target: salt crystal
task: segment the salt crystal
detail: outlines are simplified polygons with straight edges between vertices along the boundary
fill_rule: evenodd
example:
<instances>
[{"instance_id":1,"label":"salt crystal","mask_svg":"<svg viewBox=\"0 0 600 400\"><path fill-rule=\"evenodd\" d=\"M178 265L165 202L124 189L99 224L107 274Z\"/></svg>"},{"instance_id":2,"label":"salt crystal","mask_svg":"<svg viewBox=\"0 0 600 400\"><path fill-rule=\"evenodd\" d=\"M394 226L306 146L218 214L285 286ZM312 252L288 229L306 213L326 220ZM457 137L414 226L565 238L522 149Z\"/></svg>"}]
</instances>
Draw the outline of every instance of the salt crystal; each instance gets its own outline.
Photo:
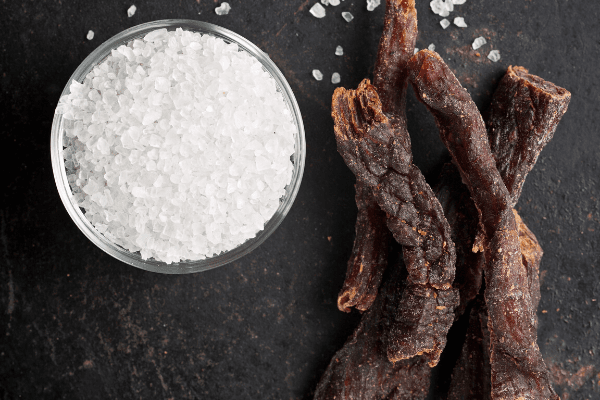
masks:
<instances>
[{"instance_id":1,"label":"salt crystal","mask_svg":"<svg viewBox=\"0 0 600 400\"><path fill-rule=\"evenodd\" d=\"M135 7L137 6L133 5L128 8L127 13L128 17L132 17L135 13L137 8Z\"/></svg>"},{"instance_id":2,"label":"salt crystal","mask_svg":"<svg viewBox=\"0 0 600 400\"><path fill-rule=\"evenodd\" d=\"M367 9L368 11L372 11L377 7L380 5L380 0L367 0Z\"/></svg>"},{"instance_id":3,"label":"salt crystal","mask_svg":"<svg viewBox=\"0 0 600 400\"><path fill-rule=\"evenodd\" d=\"M449 16L449 13L453 11L454 8L451 0L432 0L430 3L430 7L433 12L438 15L445 17Z\"/></svg>"},{"instance_id":4,"label":"salt crystal","mask_svg":"<svg viewBox=\"0 0 600 400\"><path fill-rule=\"evenodd\" d=\"M418 53L419 50L420 49L415 47L413 53L413 55L417 53Z\"/></svg>"},{"instance_id":5,"label":"salt crystal","mask_svg":"<svg viewBox=\"0 0 600 400\"><path fill-rule=\"evenodd\" d=\"M435 51L436 46L432 43L432 45L431 43L428 47L428 50L433 51Z\"/></svg>"},{"instance_id":6,"label":"salt crystal","mask_svg":"<svg viewBox=\"0 0 600 400\"><path fill-rule=\"evenodd\" d=\"M440 24L444 30L445 29L451 24L448 19L445 18L440 21ZM455 20L456 22L456 19Z\"/></svg>"},{"instance_id":7,"label":"salt crystal","mask_svg":"<svg viewBox=\"0 0 600 400\"><path fill-rule=\"evenodd\" d=\"M481 47L487 43L486 39L484 37L480 36L481 37L476 38L472 44L472 49L475 50Z\"/></svg>"},{"instance_id":8,"label":"salt crystal","mask_svg":"<svg viewBox=\"0 0 600 400\"><path fill-rule=\"evenodd\" d=\"M342 16L345 21L348 22L352 21L354 19L353 15L349 12L342 12Z\"/></svg>"},{"instance_id":9,"label":"salt crystal","mask_svg":"<svg viewBox=\"0 0 600 400\"><path fill-rule=\"evenodd\" d=\"M323 75L320 70L316 69L315 68L312 72L313 77L318 81L321 81L323 79Z\"/></svg>"},{"instance_id":10,"label":"salt crystal","mask_svg":"<svg viewBox=\"0 0 600 400\"><path fill-rule=\"evenodd\" d=\"M343 53L343 49L342 46L337 45L339 46L336 47L335 54L337 56L341 56L345 53Z\"/></svg>"},{"instance_id":11,"label":"salt crystal","mask_svg":"<svg viewBox=\"0 0 600 400\"><path fill-rule=\"evenodd\" d=\"M86 37L88 40L92 40L94 37L94 32L91 30L89 30Z\"/></svg>"},{"instance_id":12,"label":"salt crystal","mask_svg":"<svg viewBox=\"0 0 600 400\"><path fill-rule=\"evenodd\" d=\"M454 23L456 26L464 28L468 26L467 25L465 22L463 17L457 17L455 18L454 19Z\"/></svg>"},{"instance_id":13,"label":"salt crystal","mask_svg":"<svg viewBox=\"0 0 600 400\"><path fill-rule=\"evenodd\" d=\"M329 1L330 0L321 0L321 3L326 6L330 4Z\"/></svg>"},{"instance_id":14,"label":"salt crystal","mask_svg":"<svg viewBox=\"0 0 600 400\"><path fill-rule=\"evenodd\" d=\"M455 5L461 5L465 3L467 1L465 0L452 0L452 3Z\"/></svg>"},{"instance_id":15,"label":"salt crystal","mask_svg":"<svg viewBox=\"0 0 600 400\"><path fill-rule=\"evenodd\" d=\"M340 4L340 0L329 0L329 5L334 6L338 6Z\"/></svg>"},{"instance_id":16,"label":"salt crystal","mask_svg":"<svg viewBox=\"0 0 600 400\"><path fill-rule=\"evenodd\" d=\"M325 17L326 13L326 11L324 7L320 4L319 3L315 3L310 9L309 11L313 16L317 18L321 18Z\"/></svg>"},{"instance_id":17,"label":"salt crystal","mask_svg":"<svg viewBox=\"0 0 600 400\"><path fill-rule=\"evenodd\" d=\"M337 84L340 83L341 79L340 74L336 72L335 72L332 74L331 81L333 84Z\"/></svg>"},{"instance_id":18,"label":"salt crystal","mask_svg":"<svg viewBox=\"0 0 600 400\"><path fill-rule=\"evenodd\" d=\"M218 15L224 15L228 14L231 9L230 4L226 2L222 2L221 5L215 8L215 13Z\"/></svg>"},{"instance_id":19,"label":"salt crystal","mask_svg":"<svg viewBox=\"0 0 600 400\"><path fill-rule=\"evenodd\" d=\"M500 54L498 50L493 50L488 54L487 58L491 60L492 62L496 62L500 60Z\"/></svg>"}]
</instances>

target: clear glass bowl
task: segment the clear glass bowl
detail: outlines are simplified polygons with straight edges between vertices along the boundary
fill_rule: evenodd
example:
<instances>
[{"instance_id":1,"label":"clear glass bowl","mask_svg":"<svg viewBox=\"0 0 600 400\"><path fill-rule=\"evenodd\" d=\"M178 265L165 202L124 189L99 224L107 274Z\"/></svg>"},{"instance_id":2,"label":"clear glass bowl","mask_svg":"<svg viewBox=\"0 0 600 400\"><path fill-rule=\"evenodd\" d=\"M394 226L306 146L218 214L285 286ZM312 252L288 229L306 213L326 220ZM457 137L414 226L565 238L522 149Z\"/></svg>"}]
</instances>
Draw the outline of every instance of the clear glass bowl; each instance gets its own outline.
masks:
<instances>
[{"instance_id":1,"label":"clear glass bowl","mask_svg":"<svg viewBox=\"0 0 600 400\"><path fill-rule=\"evenodd\" d=\"M292 114L293 120L297 127L297 134L295 138L295 152L292 158L294 169L291 182L286 188L286 194L280 201L279 207L273 216L256 236L234 249L213 257L198 261L185 261L169 264L154 260L143 260L139 253L133 253L113 243L96 230L86 218L75 202L67 178L63 156L63 120L62 115L55 114L51 132L51 158L53 171L59 194L67 211L80 230L98 247L115 258L138 268L155 272L171 274L181 274L203 271L221 266L234 261L249 253L261 244L276 230L291 208L299 189L304 169L306 148L303 123L299 107L292 91L284 76L267 54L245 38L231 31L212 24L191 20L172 19L156 21L135 26L116 35L95 49L79 66L70 78L61 95L68 95L72 79L82 83L86 75L109 55L111 50L134 39L142 37L154 30L164 28L171 30L178 28L212 35L222 39L228 43L234 43L260 61L265 69L276 81Z\"/></svg>"}]
</instances>

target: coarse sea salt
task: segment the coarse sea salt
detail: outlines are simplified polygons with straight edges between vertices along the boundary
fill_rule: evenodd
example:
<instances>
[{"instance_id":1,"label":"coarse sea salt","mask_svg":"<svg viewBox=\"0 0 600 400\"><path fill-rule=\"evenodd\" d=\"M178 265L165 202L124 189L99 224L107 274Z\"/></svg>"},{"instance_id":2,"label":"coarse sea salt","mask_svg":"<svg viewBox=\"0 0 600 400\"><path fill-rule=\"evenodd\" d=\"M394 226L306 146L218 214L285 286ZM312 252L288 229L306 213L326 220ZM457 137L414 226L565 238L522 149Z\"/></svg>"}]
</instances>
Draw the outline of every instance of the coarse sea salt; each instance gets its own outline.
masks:
<instances>
[{"instance_id":1,"label":"coarse sea salt","mask_svg":"<svg viewBox=\"0 0 600 400\"><path fill-rule=\"evenodd\" d=\"M473 41L472 45L472 49L475 50L479 49L481 47L487 43L486 39L484 37L480 36Z\"/></svg>"},{"instance_id":2,"label":"coarse sea salt","mask_svg":"<svg viewBox=\"0 0 600 400\"><path fill-rule=\"evenodd\" d=\"M448 19L445 18L440 21L440 25L441 25L443 29L446 29L449 25L450 27L450 23Z\"/></svg>"},{"instance_id":3,"label":"coarse sea salt","mask_svg":"<svg viewBox=\"0 0 600 400\"><path fill-rule=\"evenodd\" d=\"M351 22L354 18L354 16L349 12L342 12L341 14L343 18L346 22Z\"/></svg>"},{"instance_id":4,"label":"coarse sea salt","mask_svg":"<svg viewBox=\"0 0 600 400\"><path fill-rule=\"evenodd\" d=\"M329 5L334 6L338 6L340 4L340 0L329 0Z\"/></svg>"},{"instance_id":5,"label":"coarse sea salt","mask_svg":"<svg viewBox=\"0 0 600 400\"><path fill-rule=\"evenodd\" d=\"M321 71L317 69L313 69L312 74L314 78L318 81L321 81L323 79L323 75Z\"/></svg>"},{"instance_id":6,"label":"coarse sea salt","mask_svg":"<svg viewBox=\"0 0 600 400\"><path fill-rule=\"evenodd\" d=\"M221 5L215 8L215 13L218 15L227 15L231 9L231 7L228 2L222 2Z\"/></svg>"},{"instance_id":7,"label":"coarse sea salt","mask_svg":"<svg viewBox=\"0 0 600 400\"><path fill-rule=\"evenodd\" d=\"M137 9L135 5L133 5L128 8L127 13L128 17L132 17L135 13Z\"/></svg>"},{"instance_id":8,"label":"coarse sea salt","mask_svg":"<svg viewBox=\"0 0 600 400\"><path fill-rule=\"evenodd\" d=\"M463 17L456 17L453 22L454 22L455 25L462 28L466 28L467 26L467 24L465 22Z\"/></svg>"},{"instance_id":9,"label":"coarse sea salt","mask_svg":"<svg viewBox=\"0 0 600 400\"><path fill-rule=\"evenodd\" d=\"M343 47L339 45L338 45L335 50L335 55L338 56L342 56L344 54L343 49Z\"/></svg>"},{"instance_id":10,"label":"coarse sea salt","mask_svg":"<svg viewBox=\"0 0 600 400\"><path fill-rule=\"evenodd\" d=\"M367 0L367 9L368 11L372 11L380 5L380 0Z\"/></svg>"},{"instance_id":11,"label":"coarse sea salt","mask_svg":"<svg viewBox=\"0 0 600 400\"><path fill-rule=\"evenodd\" d=\"M86 36L87 40L92 40L94 37L94 32L91 30L89 30Z\"/></svg>"},{"instance_id":12,"label":"coarse sea salt","mask_svg":"<svg viewBox=\"0 0 600 400\"><path fill-rule=\"evenodd\" d=\"M497 50L493 50L488 54L487 58L491 60L492 62L496 62L500 60L500 52Z\"/></svg>"},{"instance_id":13,"label":"coarse sea salt","mask_svg":"<svg viewBox=\"0 0 600 400\"><path fill-rule=\"evenodd\" d=\"M428 50L433 51L435 51L436 47L435 44L431 43L428 47Z\"/></svg>"},{"instance_id":14,"label":"coarse sea salt","mask_svg":"<svg viewBox=\"0 0 600 400\"><path fill-rule=\"evenodd\" d=\"M255 57L220 38L180 29L170 32L161 28L115 49L80 82L72 81L69 95L61 97L55 113L63 114L63 159L73 199L83 211L86 219L110 241L132 252L139 252L143 259L153 258L169 263L185 260L201 260L235 248L257 234L275 213L293 175L292 157L298 132L290 110L276 82Z\"/></svg>"},{"instance_id":15,"label":"coarse sea salt","mask_svg":"<svg viewBox=\"0 0 600 400\"><path fill-rule=\"evenodd\" d=\"M341 79L340 74L336 72L335 71L332 75L331 81L333 84L337 84L340 83Z\"/></svg>"},{"instance_id":16,"label":"coarse sea salt","mask_svg":"<svg viewBox=\"0 0 600 400\"><path fill-rule=\"evenodd\" d=\"M318 18L322 18L326 16L326 11L324 7L320 4L319 3L315 3L310 9L309 11L314 17Z\"/></svg>"}]
</instances>

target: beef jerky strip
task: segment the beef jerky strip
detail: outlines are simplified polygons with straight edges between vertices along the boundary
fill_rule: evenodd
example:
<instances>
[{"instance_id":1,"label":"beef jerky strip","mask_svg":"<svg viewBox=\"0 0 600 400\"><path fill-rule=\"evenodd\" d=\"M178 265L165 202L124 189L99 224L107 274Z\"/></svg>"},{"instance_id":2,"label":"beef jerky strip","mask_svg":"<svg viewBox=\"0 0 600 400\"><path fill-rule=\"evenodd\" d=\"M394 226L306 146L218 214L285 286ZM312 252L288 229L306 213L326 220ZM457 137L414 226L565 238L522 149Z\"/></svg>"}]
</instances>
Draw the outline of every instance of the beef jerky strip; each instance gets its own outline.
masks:
<instances>
[{"instance_id":1,"label":"beef jerky strip","mask_svg":"<svg viewBox=\"0 0 600 400\"><path fill-rule=\"evenodd\" d=\"M403 268L390 268L383 281L378 295L372 306L364 313L358 326L340 350L336 352L316 388L314 399L319 400L345 399L362 400L386 399L391 400L424 400L427 396L431 371L424 356L420 356L394 363L389 362L383 340L391 322L389 318L394 312L400 302L404 277L402 275Z\"/></svg>"},{"instance_id":2,"label":"beef jerky strip","mask_svg":"<svg viewBox=\"0 0 600 400\"><path fill-rule=\"evenodd\" d=\"M491 391L491 379L489 345L490 338L487 326L488 313L482 298L474 301L470 316L467 334L459 357L453 371L451 384L447 400L485 400L490 399ZM540 300L539 267L543 251L536 238L524 223L517 212L513 209L519 232L519 240L521 248L522 261L527 271L528 287L532 299L533 307L536 310Z\"/></svg>"},{"instance_id":3,"label":"beef jerky strip","mask_svg":"<svg viewBox=\"0 0 600 400\"><path fill-rule=\"evenodd\" d=\"M358 179L355 187L358 212L355 228L355 239L352 253L347 265L346 277L338 297L338 308L342 311L349 312L352 306L364 312L371 306L377 294L383 272L387 265L390 232L385 226L386 216L377 203L368 186ZM408 72L406 68L408 61L413 54L417 33L417 18L414 0L391 0L386 3L383 32L380 41L377 59L374 72L374 84L380 96L383 112L389 117L394 130L401 130L404 141L397 143L410 150L410 138L406 131L406 92L408 80Z\"/></svg>"},{"instance_id":4,"label":"beef jerky strip","mask_svg":"<svg viewBox=\"0 0 600 400\"><path fill-rule=\"evenodd\" d=\"M396 361L427 353L431 367L436 365L446 342L446 334L452 323L454 310L458 301L458 292L453 288L455 253L450 234L450 228L445 219L440 205L418 168L413 164L410 150L393 143L403 139L394 131L388 118L382 111L377 92L367 79L362 81L357 90L335 89L332 102L332 113L338 150L358 179L369 185L379 205L387 213L387 225L394 237L403 247L403 255L408 271L408 281L388 336L388 359Z\"/></svg>"},{"instance_id":5,"label":"beef jerky strip","mask_svg":"<svg viewBox=\"0 0 600 400\"><path fill-rule=\"evenodd\" d=\"M486 259L485 269L486 285L485 298L489 313L488 327L490 332L493 399L558 399L552 387L549 374L536 342L535 318L527 285L527 276L521 260L521 253L516 223L511 206L512 198L501 178L491 152L483 120L471 98L450 70L436 53L425 50L418 53L410 60L412 85L419 98L433 114L442 138L469 189L479 214L480 227L482 231L481 243Z\"/></svg>"},{"instance_id":6,"label":"beef jerky strip","mask_svg":"<svg viewBox=\"0 0 600 400\"><path fill-rule=\"evenodd\" d=\"M494 94L489 111L485 120L491 148L499 172L512 197L513 208L517 202L527 174L533 167L542 149L552 138L558 123L566 111L571 97L568 91L527 72L523 67L510 66ZM466 187L462 184L460 175L454 165L449 164L444 167L436 193L443 207L447 219L452 229L452 236L456 246L457 257L455 282L453 286L459 288L461 300L456 312L457 317L461 316L469 301L475 297L480 288L483 268L482 253L471 253L475 224L475 208Z\"/></svg>"},{"instance_id":7,"label":"beef jerky strip","mask_svg":"<svg viewBox=\"0 0 600 400\"><path fill-rule=\"evenodd\" d=\"M525 178L535 164L539 154L543 148L552 138L558 124L568 107L571 95L568 91L531 74L524 67L510 66L507 71L494 94L487 123L487 128L491 149L497 162L497 167L512 198L511 208L515 205L520 195Z\"/></svg>"}]
</instances>

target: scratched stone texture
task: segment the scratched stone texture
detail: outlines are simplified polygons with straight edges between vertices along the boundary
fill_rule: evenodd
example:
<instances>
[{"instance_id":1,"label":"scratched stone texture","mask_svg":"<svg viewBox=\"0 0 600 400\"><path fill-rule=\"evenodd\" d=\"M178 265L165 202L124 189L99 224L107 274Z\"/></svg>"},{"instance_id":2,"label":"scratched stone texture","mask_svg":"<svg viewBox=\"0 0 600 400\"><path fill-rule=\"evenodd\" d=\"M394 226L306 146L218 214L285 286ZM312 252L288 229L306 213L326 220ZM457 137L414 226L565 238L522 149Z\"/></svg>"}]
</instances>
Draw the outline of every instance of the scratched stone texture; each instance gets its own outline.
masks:
<instances>
[{"instance_id":1,"label":"scratched stone texture","mask_svg":"<svg viewBox=\"0 0 600 400\"><path fill-rule=\"evenodd\" d=\"M197 0L96 1L22 0L0 2L0 143L3 180L0 201L0 399L309 399L329 360L359 322L360 314L338 312L336 305L354 235L354 178L336 151L330 114L331 73L340 72L342 87L354 87L365 77L371 77L385 4L368 13L365 0L346 0L336 7L328 6L326 18L316 19L307 12L315 1L230 0L231 13L218 17L213 10L220 2ZM50 127L59 95L74 69L96 46L124 29L145 22L169 18L200 19L235 31L261 47L283 72L292 87L304 116L307 148L305 176L295 204L278 230L258 250L230 265L193 275L164 275L142 271L114 260L87 240L70 219L58 196L50 164ZM427 1L418 1L419 27L418 48L433 44L483 111L507 65L520 65L572 92L570 107L526 183L517 209L545 250L541 266L542 298L539 309L539 345L551 369L557 392L565 399L600 399L600 189L600 82L596 68L600 60L600 12L586 0L468 0L449 16L464 16L468 28L441 28ZM429 179L434 179L447 155L440 141L432 118L409 92L408 116L415 160ZM443 399L448 383L452 351L434 372L430 399ZM480 35L489 42L475 54L469 46ZM493 49L500 50L501 60L494 64L485 57ZM356 17L349 24L342 19L341 11L349 11ZM324 81L313 80L311 70L322 70ZM460 334L449 343L450 350L460 348ZM137 13L128 19L126 9L136 3ZM342 58L334 55L337 44L345 48ZM90 29L96 33L92 42L84 38Z\"/></svg>"}]
</instances>

